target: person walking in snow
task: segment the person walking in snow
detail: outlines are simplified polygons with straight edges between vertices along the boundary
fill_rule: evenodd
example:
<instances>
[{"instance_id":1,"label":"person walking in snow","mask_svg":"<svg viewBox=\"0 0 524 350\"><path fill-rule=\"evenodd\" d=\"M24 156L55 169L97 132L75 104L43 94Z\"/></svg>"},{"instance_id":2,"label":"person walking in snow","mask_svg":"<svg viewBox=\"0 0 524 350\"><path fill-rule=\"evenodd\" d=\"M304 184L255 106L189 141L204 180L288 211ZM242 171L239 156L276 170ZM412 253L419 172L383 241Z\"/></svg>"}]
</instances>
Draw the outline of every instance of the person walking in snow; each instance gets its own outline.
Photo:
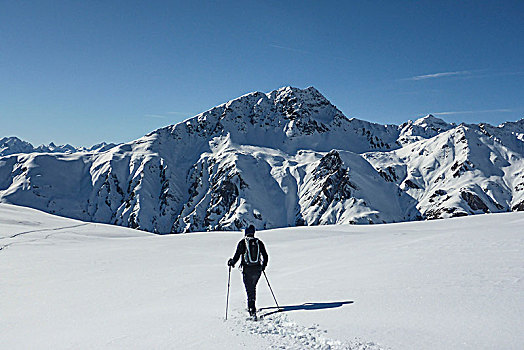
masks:
<instances>
[{"instance_id":1,"label":"person walking in snow","mask_svg":"<svg viewBox=\"0 0 524 350\"><path fill-rule=\"evenodd\" d=\"M254 237L255 233L255 227L251 224L245 231L245 237L238 244L234 256L228 260L228 266L234 267L234 266L241 256L242 257L240 265L242 269L243 279L247 296L247 303L249 314L254 317L256 317L256 309L255 305L256 299L256 285L262 273L265 269L268 263L268 255L265 247L262 241Z\"/></svg>"}]
</instances>

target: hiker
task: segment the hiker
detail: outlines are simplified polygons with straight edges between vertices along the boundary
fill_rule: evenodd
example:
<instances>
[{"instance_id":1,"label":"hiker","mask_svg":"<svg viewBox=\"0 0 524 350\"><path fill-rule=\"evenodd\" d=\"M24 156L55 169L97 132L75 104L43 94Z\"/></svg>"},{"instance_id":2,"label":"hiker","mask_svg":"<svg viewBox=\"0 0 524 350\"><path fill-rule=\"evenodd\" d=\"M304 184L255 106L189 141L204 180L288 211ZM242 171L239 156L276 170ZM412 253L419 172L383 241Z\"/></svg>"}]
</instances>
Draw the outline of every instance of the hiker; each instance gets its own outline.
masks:
<instances>
[{"instance_id":1,"label":"hiker","mask_svg":"<svg viewBox=\"0 0 524 350\"><path fill-rule=\"evenodd\" d=\"M254 237L255 231L255 227L251 224L245 231L245 238L238 243L234 256L228 260L228 266L234 267L234 266L241 256L242 258L240 265L243 273L243 281L245 286L247 297L247 305L250 316L256 317L256 309L255 305L256 297L256 286L261 274L265 269L268 263L268 254L262 241Z\"/></svg>"}]
</instances>

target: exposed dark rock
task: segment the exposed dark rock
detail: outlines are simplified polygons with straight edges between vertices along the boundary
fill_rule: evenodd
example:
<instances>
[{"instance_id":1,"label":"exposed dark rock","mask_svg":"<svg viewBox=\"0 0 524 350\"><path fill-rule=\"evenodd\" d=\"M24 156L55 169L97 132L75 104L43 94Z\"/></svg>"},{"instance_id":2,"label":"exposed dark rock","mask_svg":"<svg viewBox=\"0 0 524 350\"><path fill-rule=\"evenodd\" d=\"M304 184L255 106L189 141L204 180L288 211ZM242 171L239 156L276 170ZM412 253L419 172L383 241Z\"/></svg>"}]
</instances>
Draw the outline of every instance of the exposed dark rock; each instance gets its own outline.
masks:
<instances>
[{"instance_id":1,"label":"exposed dark rock","mask_svg":"<svg viewBox=\"0 0 524 350\"><path fill-rule=\"evenodd\" d=\"M362 136L366 136L367 140L372 148L374 149L383 148L390 149L391 147L390 145L384 142L376 136L373 135L371 131L366 129L367 128L362 128L361 132Z\"/></svg>"},{"instance_id":2,"label":"exposed dark rock","mask_svg":"<svg viewBox=\"0 0 524 350\"><path fill-rule=\"evenodd\" d=\"M332 202L345 200L351 198L352 190L356 190L356 186L350 181L349 170L343 167L343 163L338 152L336 151L331 151L322 158L314 172L314 179L321 182L321 189L316 193L312 193L310 198L312 198L311 205L320 207L317 217L317 222L308 224L318 224L318 221L322 215L327 209ZM299 215L297 222L305 224Z\"/></svg>"},{"instance_id":3,"label":"exposed dark rock","mask_svg":"<svg viewBox=\"0 0 524 350\"><path fill-rule=\"evenodd\" d=\"M468 160L464 161L466 162L456 162L451 166L451 170L454 172L453 175L454 178L460 177L464 172L472 170L474 168L474 164L472 163Z\"/></svg>"},{"instance_id":4,"label":"exposed dark rock","mask_svg":"<svg viewBox=\"0 0 524 350\"><path fill-rule=\"evenodd\" d=\"M447 192L445 190L439 189L437 190L436 190L432 196L432 197L435 196L441 196L447 194Z\"/></svg>"},{"instance_id":5,"label":"exposed dark rock","mask_svg":"<svg viewBox=\"0 0 524 350\"><path fill-rule=\"evenodd\" d=\"M213 187L212 198L210 205L213 207L219 204L223 207L230 208L236 200L239 194L239 191L236 185L230 179L226 179L226 180L219 182L216 187Z\"/></svg>"},{"instance_id":6,"label":"exposed dark rock","mask_svg":"<svg viewBox=\"0 0 524 350\"><path fill-rule=\"evenodd\" d=\"M317 167L314 172L316 178L320 178L333 173L337 172L341 167L343 163L339 153L333 149L323 157L321 159Z\"/></svg>"},{"instance_id":7,"label":"exposed dark rock","mask_svg":"<svg viewBox=\"0 0 524 350\"><path fill-rule=\"evenodd\" d=\"M512 211L524 211L524 201L521 202L517 204L512 207Z\"/></svg>"},{"instance_id":8,"label":"exposed dark rock","mask_svg":"<svg viewBox=\"0 0 524 350\"><path fill-rule=\"evenodd\" d=\"M131 213L129 217L128 223L128 227L135 229L139 228L139 224L137 220L136 215L135 213Z\"/></svg>"},{"instance_id":9,"label":"exposed dark rock","mask_svg":"<svg viewBox=\"0 0 524 350\"><path fill-rule=\"evenodd\" d=\"M434 192L430 197L429 202L432 203L434 202L436 198L447 194L447 192L445 190L439 189L435 191Z\"/></svg>"},{"instance_id":10,"label":"exposed dark rock","mask_svg":"<svg viewBox=\"0 0 524 350\"><path fill-rule=\"evenodd\" d=\"M445 179L445 175L444 173L442 174L435 179L434 182L435 183L439 182Z\"/></svg>"},{"instance_id":11,"label":"exposed dark rock","mask_svg":"<svg viewBox=\"0 0 524 350\"><path fill-rule=\"evenodd\" d=\"M378 171L382 178L383 177L386 181L390 182L394 182L398 180L398 176L396 174L394 170L390 165L389 167L388 167L384 169L379 169Z\"/></svg>"},{"instance_id":12,"label":"exposed dark rock","mask_svg":"<svg viewBox=\"0 0 524 350\"><path fill-rule=\"evenodd\" d=\"M415 184L412 180L408 179L403 182L410 188L416 189L420 189L420 188L416 183Z\"/></svg>"},{"instance_id":13,"label":"exposed dark rock","mask_svg":"<svg viewBox=\"0 0 524 350\"><path fill-rule=\"evenodd\" d=\"M494 203L498 210L504 210L504 206L497 202L494 202Z\"/></svg>"},{"instance_id":14,"label":"exposed dark rock","mask_svg":"<svg viewBox=\"0 0 524 350\"><path fill-rule=\"evenodd\" d=\"M473 210L481 210L485 213L491 212L490 211L486 204L475 194L471 192L467 191L461 191L461 197L468 203L469 207Z\"/></svg>"},{"instance_id":15,"label":"exposed dark rock","mask_svg":"<svg viewBox=\"0 0 524 350\"><path fill-rule=\"evenodd\" d=\"M304 219L302 217L298 217L296 220L295 225L298 226L305 226L305 224L306 224Z\"/></svg>"},{"instance_id":16,"label":"exposed dark rock","mask_svg":"<svg viewBox=\"0 0 524 350\"><path fill-rule=\"evenodd\" d=\"M438 219L444 218L443 214L445 213L450 214L451 217L456 217L467 216L468 214L461 209L453 207L442 207L440 208L432 209L428 210L425 214L427 219L429 220Z\"/></svg>"}]
</instances>

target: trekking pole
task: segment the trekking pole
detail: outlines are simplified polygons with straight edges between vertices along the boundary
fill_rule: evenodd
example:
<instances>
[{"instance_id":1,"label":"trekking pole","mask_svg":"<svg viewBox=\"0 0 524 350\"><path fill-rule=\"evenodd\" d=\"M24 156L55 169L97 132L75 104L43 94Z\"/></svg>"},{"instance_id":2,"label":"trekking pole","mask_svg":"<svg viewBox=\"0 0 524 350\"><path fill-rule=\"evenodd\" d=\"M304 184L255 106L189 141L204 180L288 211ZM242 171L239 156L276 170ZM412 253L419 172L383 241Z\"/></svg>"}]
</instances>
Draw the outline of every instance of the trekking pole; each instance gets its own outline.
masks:
<instances>
[{"instance_id":1,"label":"trekking pole","mask_svg":"<svg viewBox=\"0 0 524 350\"><path fill-rule=\"evenodd\" d=\"M227 292L226 305L225 320L227 320L228 304L229 295L230 285L231 266L229 266L228 281L228 287Z\"/></svg>"},{"instance_id":2,"label":"trekking pole","mask_svg":"<svg viewBox=\"0 0 524 350\"><path fill-rule=\"evenodd\" d=\"M277 301L270 284L266 274L264 270L263 273L264 275L271 292L278 309L280 309L280 308Z\"/></svg>"}]
</instances>

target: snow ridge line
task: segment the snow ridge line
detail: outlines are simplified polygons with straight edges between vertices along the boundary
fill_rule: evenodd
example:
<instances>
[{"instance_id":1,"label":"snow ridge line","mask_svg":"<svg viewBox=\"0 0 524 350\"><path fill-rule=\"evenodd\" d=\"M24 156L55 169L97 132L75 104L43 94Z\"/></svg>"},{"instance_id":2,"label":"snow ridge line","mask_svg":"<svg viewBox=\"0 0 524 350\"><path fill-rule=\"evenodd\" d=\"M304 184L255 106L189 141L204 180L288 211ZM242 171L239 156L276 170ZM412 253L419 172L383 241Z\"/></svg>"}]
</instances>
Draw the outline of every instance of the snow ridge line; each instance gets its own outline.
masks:
<instances>
[{"instance_id":1,"label":"snow ridge line","mask_svg":"<svg viewBox=\"0 0 524 350\"><path fill-rule=\"evenodd\" d=\"M52 231L62 230L63 229L74 228L88 225L90 223L82 223L84 224L80 224L69 226L59 227L57 228L43 229L27 231L21 232L13 235L9 237L0 238L1 239L7 238L11 238L11 239L25 234L37 232Z\"/></svg>"},{"instance_id":2,"label":"snow ridge line","mask_svg":"<svg viewBox=\"0 0 524 350\"><path fill-rule=\"evenodd\" d=\"M289 349L293 350L310 349L333 350L384 350L385 348L372 342L363 342L356 338L352 341L348 342L340 341L331 339L326 336L327 331L320 329L318 324L307 327L302 326L290 320L288 316L282 313L269 315L257 321L246 320L240 312L233 318L235 326L232 328L243 332L264 337L269 343L270 349Z\"/></svg>"},{"instance_id":3,"label":"snow ridge line","mask_svg":"<svg viewBox=\"0 0 524 350\"><path fill-rule=\"evenodd\" d=\"M12 239L26 234L38 232L53 231L57 231L67 229L75 228L83 226L89 225L89 223L84 223L82 224L78 224L74 225L55 228L41 229L37 230L33 230L21 232L18 233L8 237L4 237L0 238L1 239ZM0 251L1 251L6 248L13 244L18 243L23 243L21 242L10 242L12 243L5 244L1 246L0 247ZM50 237L53 234L48 234L43 238L44 240ZM34 241L39 239L34 239L36 240L31 240Z\"/></svg>"}]
</instances>

